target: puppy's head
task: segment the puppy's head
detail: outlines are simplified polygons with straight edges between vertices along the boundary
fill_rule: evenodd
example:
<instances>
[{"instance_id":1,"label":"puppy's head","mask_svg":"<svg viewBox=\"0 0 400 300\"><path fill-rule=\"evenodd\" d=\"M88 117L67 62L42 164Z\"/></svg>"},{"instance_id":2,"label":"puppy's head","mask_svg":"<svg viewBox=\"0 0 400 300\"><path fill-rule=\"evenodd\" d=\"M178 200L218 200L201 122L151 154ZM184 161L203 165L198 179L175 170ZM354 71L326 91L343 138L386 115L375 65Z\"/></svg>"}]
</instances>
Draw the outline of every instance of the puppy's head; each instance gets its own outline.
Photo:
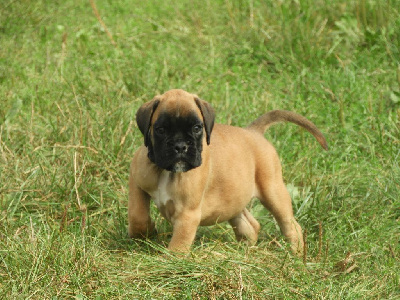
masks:
<instances>
[{"instance_id":1,"label":"puppy's head","mask_svg":"<svg viewBox=\"0 0 400 300\"><path fill-rule=\"evenodd\" d=\"M208 103L200 99L195 95L186 92L182 90L171 90L142 105L137 112L136 119L138 126L144 137L145 145L148 149L148 158L159 167L174 172L186 172L201 165L202 161L203 139L209 144L214 123L215 115L214 111Z\"/></svg>"}]
</instances>

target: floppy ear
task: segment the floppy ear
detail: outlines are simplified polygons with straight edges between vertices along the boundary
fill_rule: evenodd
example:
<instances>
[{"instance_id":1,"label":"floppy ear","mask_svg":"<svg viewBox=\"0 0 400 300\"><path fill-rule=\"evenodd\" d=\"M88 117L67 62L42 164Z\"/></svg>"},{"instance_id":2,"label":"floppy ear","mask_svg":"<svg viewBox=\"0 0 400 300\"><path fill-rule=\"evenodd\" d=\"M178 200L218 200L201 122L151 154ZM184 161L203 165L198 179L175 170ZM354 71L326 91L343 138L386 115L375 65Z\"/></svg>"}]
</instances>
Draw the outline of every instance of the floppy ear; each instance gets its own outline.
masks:
<instances>
[{"instance_id":1,"label":"floppy ear","mask_svg":"<svg viewBox=\"0 0 400 300\"><path fill-rule=\"evenodd\" d=\"M195 97L195 101L200 110L202 115L206 133L206 139L208 146L210 143L210 138L213 127L214 126L215 114L214 110L209 103L205 101Z\"/></svg>"},{"instance_id":2,"label":"floppy ear","mask_svg":"<svg viewBox=\"0 0 400 300\"><path fill-rule=\"evenodd\" d=\"M142 105L138 110L136 114L136 121L138 126L144 137L144 142L146 147L147 147L150 141L149 131L153 114L157 107L160 101L158 99L154 99Z\"/></svg>"}]
</instances>

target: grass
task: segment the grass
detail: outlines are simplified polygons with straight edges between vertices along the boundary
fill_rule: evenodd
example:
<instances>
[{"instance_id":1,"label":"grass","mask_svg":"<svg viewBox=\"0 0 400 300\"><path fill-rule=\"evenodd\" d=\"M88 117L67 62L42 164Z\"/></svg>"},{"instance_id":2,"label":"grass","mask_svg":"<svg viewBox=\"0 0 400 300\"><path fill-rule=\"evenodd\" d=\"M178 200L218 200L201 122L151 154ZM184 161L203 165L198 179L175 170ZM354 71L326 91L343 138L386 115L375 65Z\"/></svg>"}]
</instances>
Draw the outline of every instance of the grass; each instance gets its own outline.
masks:
<instances>
[{"instance_id":1,"label":"grass","mask_svg":"<svg viewBox=\"0 0 400 300\"><path fill-rule=\"evenodd\" d=\"M4 0L0 7L0 299L125 299L129 298L258 299L398 299L400 295L400 192L400 3L396 1L355 0L259 1L95 1L103 26L94 12L90 1L20 1ZM285 179L292 194L296 216L307 234L307 257L292 257L271 216L256 201L251 209L263 226L259 241L255 247L237 243L227 223L200 229L189 257L175 257L165 251L172 228L152 209L160 235L149 241L132 241L127 238L127 182L130 159L143 140L134 121L135 112L142 103L171 88L181 88L196 93L216 107L218 122L246 126L262 112L277 108L292 110L307 116L326 134L331 149L325 154L309 134L292 125L276 125L265 135L277 148L282 160Z\"/></svg>"}]
</instances>

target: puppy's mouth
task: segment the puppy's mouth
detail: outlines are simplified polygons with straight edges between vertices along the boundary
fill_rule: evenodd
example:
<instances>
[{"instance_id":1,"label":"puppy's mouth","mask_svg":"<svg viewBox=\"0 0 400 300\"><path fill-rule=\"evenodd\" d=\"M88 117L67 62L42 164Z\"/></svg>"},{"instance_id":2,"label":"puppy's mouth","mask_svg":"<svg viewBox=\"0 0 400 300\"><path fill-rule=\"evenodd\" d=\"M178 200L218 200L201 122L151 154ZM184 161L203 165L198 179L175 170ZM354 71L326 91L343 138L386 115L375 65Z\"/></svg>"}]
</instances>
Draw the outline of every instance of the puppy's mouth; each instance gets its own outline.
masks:
<instances>
[{"instance_id":1,"label":"puppy's mouth","mask_svg":"<svg viewBox=\"0 0 400 300\"><path fill-rule=\"evenodd\" d=\"M170 161L170 162L165 169L174 173L179 173L186 172L198 166L196 162L192 161L191 159L184 155L176 155L173 160Z\"/></svg>"},{"instance_id":2,"label":"puppy's mouth","mask_svg":"<svg viewBox=\"0 0 400 300\"><path fill-rule=\"evenodd\" d=\"M187 162L180 160L177 161L177 162L172 165L171 171L174 173L179 173L189 171L187 170L191 169L190 165Z\"/></svg>"}]
</instances>

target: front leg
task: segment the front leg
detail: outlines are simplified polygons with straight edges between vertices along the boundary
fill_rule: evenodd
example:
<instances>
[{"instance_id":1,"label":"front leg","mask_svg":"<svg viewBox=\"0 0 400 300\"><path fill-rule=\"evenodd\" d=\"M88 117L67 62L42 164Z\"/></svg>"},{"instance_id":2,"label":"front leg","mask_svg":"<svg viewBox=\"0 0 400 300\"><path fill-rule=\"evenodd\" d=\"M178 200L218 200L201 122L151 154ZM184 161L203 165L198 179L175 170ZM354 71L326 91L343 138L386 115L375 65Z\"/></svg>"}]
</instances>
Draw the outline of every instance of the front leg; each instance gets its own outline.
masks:
<instances>
[{"instance_id":1,"label":"front leg","mask_svg":"<svg viewBox=\"0 0 400 300\"><path fill-rule=\"evenodd\" d=\"M185 211L181 213L172 220L173 232L171 240L168 246L168 249L175 252L188 252L194 240L198 227L200 223L201 215L200 209L189 211Z\"/></svg>"},{"instance_id":2,"label":"front leg","mask_svg":"<svg viewBox=\"0 0 400 300\"><path fill-rule=\"evenodd\" d=\"M131 175L129 182L129 191L128 214L128 233L131 238L142 238L147 236L151 234L155 231L155 226L151 219L150 214L150 196L142 190L135 184L134 180Z\"/></svg>"}]
</instances>

